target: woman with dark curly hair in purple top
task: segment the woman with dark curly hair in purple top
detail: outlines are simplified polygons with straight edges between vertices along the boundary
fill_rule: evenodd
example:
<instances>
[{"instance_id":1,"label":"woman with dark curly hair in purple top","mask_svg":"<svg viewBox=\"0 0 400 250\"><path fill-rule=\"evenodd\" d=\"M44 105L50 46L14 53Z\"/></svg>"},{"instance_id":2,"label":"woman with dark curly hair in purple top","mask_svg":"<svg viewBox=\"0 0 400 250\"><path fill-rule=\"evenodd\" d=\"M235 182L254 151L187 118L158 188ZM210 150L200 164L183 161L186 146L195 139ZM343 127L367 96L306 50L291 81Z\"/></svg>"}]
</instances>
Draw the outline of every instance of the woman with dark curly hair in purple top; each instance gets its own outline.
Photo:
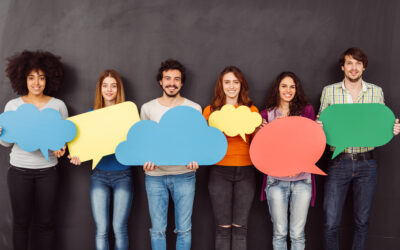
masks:
<instances>
[{"instance_id":1,"label":"woman with dark curly hair in purple top","mask_svg":"<svg viewBox=\"0 0 400 250\"><path fill-rule=\"evenodd\" d=\"M65 152L65 147L50 154L48 162L39 150L28 152L21 149L17 144L9 143L0 140L1 145L12 147L10 155L10 164L7 178L13 217L13 242L15 250L28 250L30 225L33 218L34 241L36 249L47 250L54 250L54 234L55 214L58 180L57 167L57 157L61 157ZM63 65L58 57L49 52L40 51L32 52L27 50L7 58L8 62L6 73L13 89L20 97L11 100L6 104L5 111L14 111L24 103L34 104L38 109L52 108L58 111L64 119L68 117L67 108L61 100L49 96L60 88L63 77ZM0 135L3 130L0 126Z\"/></svg>"},{"instance_id":2,"label":"woman with dark curly hair in purple top","mask_svg":"<svg viewBox=\"0 0 400 250\"><path fill-rule=\"evenodd\" d=\"M291 249L305 249L305 242L304 229L307 217L310 201L314 201L312 197L314 193L313 178L311 174L302 172L292 176L282 177L265 176L262 191L262 200L267 199L273 227L273 246L274 250L280 250L287 249L288 216L288 209L290 216L290 225L289 225L291 244ZM304 116L315 121L315 117L313 108L309 103L302 88L300 80L293 72L282 72L277 76L268 92L266 109L261 112L263 119L263 126L272 121L278 118L289 116Z\"/></svg>"}]
</instances>

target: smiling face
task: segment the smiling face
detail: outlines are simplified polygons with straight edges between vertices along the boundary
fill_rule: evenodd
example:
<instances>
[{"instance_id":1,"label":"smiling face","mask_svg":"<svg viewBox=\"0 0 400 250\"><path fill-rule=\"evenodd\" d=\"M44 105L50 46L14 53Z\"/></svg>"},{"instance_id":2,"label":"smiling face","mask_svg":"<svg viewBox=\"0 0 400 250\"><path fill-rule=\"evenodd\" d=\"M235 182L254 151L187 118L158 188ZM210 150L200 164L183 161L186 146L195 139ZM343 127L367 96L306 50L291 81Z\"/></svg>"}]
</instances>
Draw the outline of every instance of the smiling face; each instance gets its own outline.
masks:
<instances>
[{"instance_id":1,"label":"smiling face","mask_svg":"<svg viewBox=\"0 0 400 250\"><path fill-rule=\"evenodd\" d=\"M296 85L294 81L291 77L287 76L281 80L281 81L279 85L279 90L280 102L291 102L295 96L296 92Z\"/></svg>"},{"instance_id":2,"label":"smiling face","mask_svg":"<svg viewBox=\"0 0 400 250\"><path fill-rule=\"evenodd\" d=\"M46 85L46 79L45 74L42 70L38 69L39 70L33 70L28 74L27 78L27 82L28 94L31 95L39 96L42 95Z\"/></svg>"},{"instance_id":3,"label":"smiling face","mask_svg":"<svg viewBox=\"0 0 400 250\"><path fill-rule=\"evenodd\" d=\"M161 80L159 82L163 90L165 95L169 97L176 97L179 93L183 85L182 80L182 75L180 71L176 69L171 69L169 70L163 71L163 76Z\"/></svg>"},{"instance_id":4,"label":"smiling face","mask_svg":"<svg viewBox=\"0 0 400 250\"><path fill-rule=\"evenodd\" d=\"M346 55L345 58L345 60L343 65L341 68L344 73L345 77L345 79L350 81L352 82L356 82L360 80L362 76L362 74L365 69L362 61L359 61L355 59L350 55Z\"/></svg>"},{"instance_id":5,"label":"smiling face","mask_svg":"<svg viewBox=\"0 0 400 250\"><path fill-rule=\"evenodd\" d=\"M226 98L226 103L236 102L238 101L238 97L240 92L241 84L237 77L231 72L224 74L222 81L223 88Z\"/></svg>"},{"instance_id":6,"label":"smiling face","mask_svg":"<svg viewBox=\"0 0 400 250\"><path fill-rule=\"evenodd\" d=\"M109 76L105 78L104 77L101 88L101 93L105 103L115 103L118 91L117 82L115 78Z\"/></svg>"}]
</instances>

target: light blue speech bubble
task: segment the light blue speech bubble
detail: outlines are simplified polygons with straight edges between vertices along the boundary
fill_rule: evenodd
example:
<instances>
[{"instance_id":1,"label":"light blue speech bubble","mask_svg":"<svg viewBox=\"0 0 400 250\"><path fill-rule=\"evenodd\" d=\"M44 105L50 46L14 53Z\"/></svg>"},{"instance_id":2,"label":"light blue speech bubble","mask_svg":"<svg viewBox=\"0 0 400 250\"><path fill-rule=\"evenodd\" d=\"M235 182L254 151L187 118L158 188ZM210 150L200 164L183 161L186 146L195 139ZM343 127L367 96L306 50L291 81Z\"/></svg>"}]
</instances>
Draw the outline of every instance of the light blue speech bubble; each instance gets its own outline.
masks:
<instances>
[{"instance_id":1,"label":"light blue speech bubble","mask_svg":"<svg viewBox=\"0 0 400 250\"><path fill-rule=\"evenodd\" d=\"M23 104L15 111L9 111L5 112L0 115L0 125L2 128L0 139L9 143L17 143L20 148L29 152L40 150L47 161L49 161L48 150L56 151L62 148L66 142L73 140L77 132L76 126L71 121L63 120L59 112L54 109L48 108L41 111L35 106L32 104Z\"/></svg>"},{"instance_id":2,"label":"light blue speech bubble","mask_svg":"<svg viewBox=\"0 0 400 250\"><path fill-rule=\"evenodd\" d=\"M222 160L227 151L227 141L225 135L219 130L213 127L209 127L205 119L200 112L190 107L184 106L179 106L171 109L164 114L159 123L148 120L141 121L133 125L129 131L127 136L127 140L119 144L116 149L115 154L117 159L121 164L128 165L143 165L147 162L152 162L156 165L164 166L169 165L186 165L192 161L196 161L201 165L212 165Z\"/></svg>"}]
</instances>

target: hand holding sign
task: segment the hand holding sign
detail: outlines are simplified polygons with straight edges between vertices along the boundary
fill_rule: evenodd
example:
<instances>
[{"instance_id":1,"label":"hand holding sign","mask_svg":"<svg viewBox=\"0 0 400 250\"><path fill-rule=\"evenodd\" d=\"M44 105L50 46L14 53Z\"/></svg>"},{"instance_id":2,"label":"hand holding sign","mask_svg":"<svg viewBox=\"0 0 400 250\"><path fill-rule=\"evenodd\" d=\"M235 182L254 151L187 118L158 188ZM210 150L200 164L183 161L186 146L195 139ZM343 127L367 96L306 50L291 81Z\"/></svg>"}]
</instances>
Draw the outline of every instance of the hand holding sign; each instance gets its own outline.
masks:
<instances>
[{"instance_id":1,"label":"hand holding sign","mask_svg":"<svg viewBox=\"0 0 400 250\"><path fill-rule=\"evenodd\" d=\"M116 147L121 141L125 140L130 127L136 122L140 121L138 110L136 106L133 102L125 102L114 105L68 118L68 119L76 124L78 131L76 138L68 144L69 151L71 156L79 157L80 162L91 160L93 160L92 168L94 169L103 156L109 155L114 153Z\"/></svg>"},{"instance_id":2,"label":"hand holding sign","mask_svg":"<svg viewBox=\"0 0 400 250\"><path fill-rule=\"evenodd\" d=\"M393 126L395 122L395 117L392 111L383 104L374 103L372 104L337 104L329 106L321 113L319 120L322 121L324 130L326 135L327 144L336 147L332 159L336 157L340 153L347 147L372 147L381 146L389 142L393 137Z\"/></svg>"},{"instance_id":3,"label":"hand holding sign","mask_svg":"<svg viewBox=\"0 0 400 250\"><path fill-rule=\"evenodd\" d=\"M327 175L314 164L319 160L323 153L326 145L325 136L322 128L313 121L307 118L295 116L291 116L285 118L277 119L262 128L255 136L250 146L250 156L254 166L262 172L266 174L278 177L285 177L294 175L303 172Z\"/></svg>"},{"instance_id":4,"label":"hand holding sign","mask_svg":"<svg viewBox=\"0 0 400 250\"><path fill-rule=\"evenodd\" d=\"M228 136L232 137L235 136L240 135L245 142L246 140L246 134L252 134L257 127L262 123L262 119L261 115L257 112L252 112L249 107L245 106L240 106L236 108L232 105L224 105L221 110L213 112L209 117L208 121L210 126L217 128L223 132Z\"/></svg>"},{"instance_id":5,"label":"hand holding sign","mask_svg":"<svg viewBox=\"0 0 400 250\"><path fill-rule=\"evenodd\" d=\"M48 161L48 150L56 151L56 150L62 149L66 142L71 141L75 136L77 131L75 126L71 121L63 120L59 112L54 109L48 108L40 111L35 105L26 103L22 105L15 111L7 111L0 115L0 127L2 127L0 138L4 141L10 143L17 143L20 148L26 151L31 152L39 149Z\"/></svg>"}]
</instances>

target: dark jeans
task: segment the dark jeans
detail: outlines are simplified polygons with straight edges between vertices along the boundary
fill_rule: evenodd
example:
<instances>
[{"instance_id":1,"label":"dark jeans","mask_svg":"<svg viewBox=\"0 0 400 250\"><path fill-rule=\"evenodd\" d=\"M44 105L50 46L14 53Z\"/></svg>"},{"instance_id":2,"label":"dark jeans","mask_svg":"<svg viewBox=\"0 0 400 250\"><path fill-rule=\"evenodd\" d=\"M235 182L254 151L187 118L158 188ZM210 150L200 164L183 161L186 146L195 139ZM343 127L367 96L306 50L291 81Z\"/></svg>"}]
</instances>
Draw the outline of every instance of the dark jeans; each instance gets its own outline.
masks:
<instances>
[{"instance_id":1,"label":"dark jeans","mask_svg":"<svg viewBox=\"0 0 400 250\"><path fill-rule=\"evenodd\" d=\"M241 167L229 166L213 166L210 171L209 188L210 196L215 218L216 228L216 249L221 250L228 250L232 249L237 250L245 250L247 246L246 240L247 236L247 226L248 218L254 197L255 191L255 172L253 166L245 166ZM237 225L230 228L221 227L221 225Z\"/></svg>"},{"instance_id":2,"label":"dark jeans","mask_svg":"<svg viewBox=\"0 0 400 250\"><path fill-rule=\"evenodd\" d=\"M354 250L361 250L366 248L370 212L376 184L377 172L377 164L375 159L367 160L335 159L330 164L327 173L328 175L325 183L324 202L323 206L325 215L324 232L324 249L335 250L339 249L338 234L342 214L342 210L349 186L351 185L353 191L354 201L354 208L353 212L355 229L352 248Z\"/></svg>"},{"instance_id":3,"label":"dark jeans","mask_svg":"<svg viewBox=\"0 0 400 250\"><path fill-rule=\"evenodd\" d=\"M29 230L32 219L34 217L33 225L35 234L36 249L45 250L54 250L54 230L55 214L57 190L58 176L56 167L47 168L34 170L10 166L7 177L13 216L13 238L14 250L28 250Z\"/></svg>"}]
</instances>

